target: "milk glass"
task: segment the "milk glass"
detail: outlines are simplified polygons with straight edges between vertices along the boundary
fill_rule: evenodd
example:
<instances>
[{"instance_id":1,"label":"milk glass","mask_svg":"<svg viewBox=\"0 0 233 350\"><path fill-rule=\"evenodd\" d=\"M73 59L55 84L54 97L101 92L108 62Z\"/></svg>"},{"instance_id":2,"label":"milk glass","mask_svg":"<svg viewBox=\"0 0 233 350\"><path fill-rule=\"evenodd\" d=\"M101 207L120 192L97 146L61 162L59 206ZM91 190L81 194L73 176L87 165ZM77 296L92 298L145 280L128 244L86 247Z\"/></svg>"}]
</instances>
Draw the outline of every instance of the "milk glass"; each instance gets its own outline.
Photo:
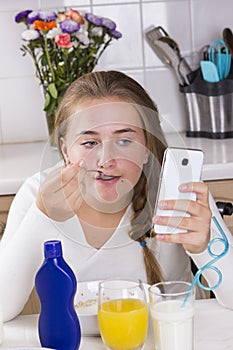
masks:
<instances>
[{"instance_id":1,"label":"milk glass","mask_svg":"<svg viewBox=\"0 0 233 350\"><path fill-rule=\"evenodd\" d=\"M3 337L4 335L3 328L3 323L2 312L2 308L0 303L0 345L3 341Z\"/></svg>"},{"instance_id":2,"label":"milk glass","mask_svg":"<svg viewBox=\"0 0 233 350\"><path fill-rule=\"evenodd\" d=\"M194 350L194 298L195 300L194 290L190 290L191 283L176 281L172 281L170 282L163 282L155 284L149 288L150 306L151 316L152 320L155 345L156 350Z\"/></svg>"}]
</instances>

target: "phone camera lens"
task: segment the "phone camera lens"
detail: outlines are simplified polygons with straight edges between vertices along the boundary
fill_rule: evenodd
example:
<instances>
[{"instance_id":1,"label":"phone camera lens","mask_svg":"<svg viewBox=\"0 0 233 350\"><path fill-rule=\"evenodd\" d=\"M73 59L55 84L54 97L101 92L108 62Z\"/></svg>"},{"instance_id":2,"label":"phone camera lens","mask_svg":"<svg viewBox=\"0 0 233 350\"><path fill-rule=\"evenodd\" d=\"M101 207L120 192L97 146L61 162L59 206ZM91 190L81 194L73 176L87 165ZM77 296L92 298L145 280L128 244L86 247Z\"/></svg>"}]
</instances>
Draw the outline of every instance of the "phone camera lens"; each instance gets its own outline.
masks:
<instances>
[{"instance_id":1,"label":"phone camera lens","mask_svg":"<svg viewBox=\"0 0 233 350\"><path fill-rule=\"evenodd\" d=\"M182 164L183 166L187 166L189 161L187 158L183 158L182 160Z\"/></svg>"}]
</instances>

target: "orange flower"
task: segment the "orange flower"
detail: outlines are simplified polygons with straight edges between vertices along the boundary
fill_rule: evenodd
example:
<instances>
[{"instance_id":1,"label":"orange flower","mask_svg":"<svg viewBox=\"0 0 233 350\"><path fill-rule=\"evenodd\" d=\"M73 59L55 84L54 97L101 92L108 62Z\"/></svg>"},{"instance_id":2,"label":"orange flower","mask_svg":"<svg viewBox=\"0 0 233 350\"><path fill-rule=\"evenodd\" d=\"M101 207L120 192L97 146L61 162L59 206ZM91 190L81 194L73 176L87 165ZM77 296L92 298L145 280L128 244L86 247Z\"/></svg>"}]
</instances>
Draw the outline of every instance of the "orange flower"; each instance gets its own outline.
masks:
<instances>
[{"instance_id":1,"label":"orange flower","mask_svg":"<svg viewBox=\"0 0 233 350\"><path fill-rule=\"evenodd\" d=\"M49 22L45 22L40 20L36 20L34 23L34 29L37 30L47 31L53 28L56 28L57 26L56 22L54 21Z\"/></svg>"}]
</instances>

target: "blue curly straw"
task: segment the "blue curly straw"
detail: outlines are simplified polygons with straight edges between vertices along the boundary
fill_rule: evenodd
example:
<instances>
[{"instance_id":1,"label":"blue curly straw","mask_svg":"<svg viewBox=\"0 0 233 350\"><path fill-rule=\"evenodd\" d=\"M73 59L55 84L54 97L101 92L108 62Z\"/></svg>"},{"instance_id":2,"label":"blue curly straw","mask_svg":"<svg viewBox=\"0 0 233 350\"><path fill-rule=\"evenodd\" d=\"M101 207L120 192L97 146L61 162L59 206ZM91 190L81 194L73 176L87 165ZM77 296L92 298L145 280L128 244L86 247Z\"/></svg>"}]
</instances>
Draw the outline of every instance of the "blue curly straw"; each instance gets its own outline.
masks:
<instances>
[{"instance_id":1,"label":"blue curly straw","mask_svg":"<svg viewBox=\"0 0 233 350\"><path fill-rule=\"evenodd\" d=\"M196 283L197 283L199 287L203 289L208 291L216 289L220 284L222 280L222 274L220 270L215 266L213 266L213 264L226 255L229 249L229 244L226 236L222 228L217 220L215 216L213 216L212 219L214 222L219 231L222 236L222 238L218 237L211 240L208 244L207 248L209 255L214 258L206 264L197 271L193 279L187 295L186 296L182 304L182 308L183 307L185 306L187 301L191 295L193 289ZM215 285L210 287L203 285L200 279L203 272L203 271L207 269L210 269L215 271L216 272L218 276L218 280L216 284ZM219 254L215 254L212 250L212 248L213 244L219 242L223 243L224 247L223 251Z\"/></svg>"}]
</instances>

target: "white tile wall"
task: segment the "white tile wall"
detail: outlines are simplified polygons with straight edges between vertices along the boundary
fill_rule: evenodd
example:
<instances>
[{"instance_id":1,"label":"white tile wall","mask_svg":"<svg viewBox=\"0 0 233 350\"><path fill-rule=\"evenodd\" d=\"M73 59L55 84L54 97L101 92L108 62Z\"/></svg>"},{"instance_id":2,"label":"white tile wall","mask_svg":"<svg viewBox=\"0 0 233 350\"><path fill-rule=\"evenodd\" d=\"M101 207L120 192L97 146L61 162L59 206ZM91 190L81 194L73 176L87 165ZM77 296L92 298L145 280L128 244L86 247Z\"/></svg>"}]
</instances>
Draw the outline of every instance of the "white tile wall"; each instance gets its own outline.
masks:
<instances>
[{"instance_id":1,"label":"white tile wall","mask_svg":"<svg viewBox=\"0 0 233 350\"><path fill-rule=\"evenodd\" d=\"M141 31L140 8L139 3L134 3L132 4L126 4L107 6L99 6L97 7L93 6L93 11L95 14L110 18L117 23L117 28L123 35L122 39L117 41L113 42L103 55L98 68L101 69L122 69L142 69L143 65L143 55Z\"/></svg>"},{"instance_id":2,"label":"white tile wall","mask_svg":"<svg viewBox=\"0 0 233 350\"><path fill-rule=\"evenodd\" d=\"M47 136L46 120L42 108L44 101L37 80L32 76L25 76L23 77L15 77L0 80L1 112L2 139L3 143L8 142L14 143L19 142L39 140L45 139Z\"/></svg>"},{"instance_id":3,"label":"white tile wall","mask_svg":"<svg viewBox=\"0 0 233 350\"><path fill-rule=\"evenodd\" d=\"M170 67L166 67L157 57L145 41L144 36L144 30L152 24L156 26L161 25L178 43L182 53L190 62L192 58L199 57L194 53L217 37L221 37L223 29L227 27L233 28L233 0L109 0L11 0L0 0L0 32L5 34L0 37L1 54L0 59L0 143L19 142L47 139L47 132L43 108L43 98L39 84L34 74L34 67L30 57L22 57L20 50L21 40L20 35L25 26L13 22L16 13L25 9L58 9L64 6L73 7L77 9L91 11L96 14L112 18L117 24L118 30L123 33L123 38L113 43L102 56L97 69L115 69L123 71L134 78L145 87L157 104L159 109L164 130L179 131L185 130L185 117L183 101L174 72Z\"/></svg>"}]
</instances>

